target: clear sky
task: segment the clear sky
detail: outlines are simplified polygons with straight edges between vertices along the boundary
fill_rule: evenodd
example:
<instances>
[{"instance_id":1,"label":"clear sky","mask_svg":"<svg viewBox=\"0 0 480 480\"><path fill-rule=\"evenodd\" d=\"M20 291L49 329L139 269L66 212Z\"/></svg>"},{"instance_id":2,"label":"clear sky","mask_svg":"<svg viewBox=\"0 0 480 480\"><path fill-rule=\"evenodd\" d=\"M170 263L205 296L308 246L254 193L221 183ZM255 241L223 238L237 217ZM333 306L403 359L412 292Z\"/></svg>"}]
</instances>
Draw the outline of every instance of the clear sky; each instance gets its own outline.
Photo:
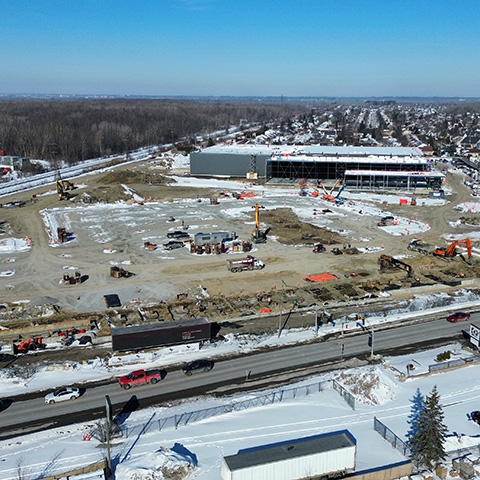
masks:
<instances>
[{"instance_id":1,"label":"clear sky","mask_svg":"<svg viewBox=\"0 0 480 480\"><path fill-rule=\"evenodd\" d=\"M480 97L480 0L474 0L246 0L0 0L0 93L114 94L125 95L342 96L446 96Z\"/></svg>"}]
</instances>

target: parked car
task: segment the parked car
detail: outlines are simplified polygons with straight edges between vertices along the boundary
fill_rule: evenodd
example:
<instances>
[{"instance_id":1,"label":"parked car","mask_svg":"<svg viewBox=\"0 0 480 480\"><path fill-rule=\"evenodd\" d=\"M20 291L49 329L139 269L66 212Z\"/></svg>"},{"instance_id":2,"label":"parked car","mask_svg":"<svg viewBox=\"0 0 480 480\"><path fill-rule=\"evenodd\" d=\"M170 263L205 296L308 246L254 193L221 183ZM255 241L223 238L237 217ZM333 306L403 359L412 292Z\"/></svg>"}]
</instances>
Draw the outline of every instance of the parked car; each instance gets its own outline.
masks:
<instances>
[{"instance_id":1,"label":"parked car","mask_svg":"<svg viewBox=\"0 0 480 480\"><path fill-rule=\"evenodd\" d=\"M185 245L182 241L174 240L173 240L163 245L166 250L171 250L184 247Z\"/></svg>"},{"instance_id":2,"label":"parked car","mask_svg":"<svg viewBox=\"0 0 480 480\"><path fill-rule=\"evenodd\" d=\"M68 400L74 400L80 396L80 392L78 388L72 387L64 387L50 393L45 396L45 404L52 404L63 401Z\"/></svg>"},{"instance_id":3,"label":"parked car","mask_svg":"<svg viewBox=\"0 0 480 480\"><path fill-rule=\"evenodd\" d=\"M471 313L463 312L455 312L447 317L447 321L454 323L461 321L465 321L469 319L471 315L469 314Z\"/></svg>"},{"instance_id":4,"label":"parked car","mask_svg":"<svg viewBox=\"0 0 480 480\"><path fill-rule=\"evenodd\" d=\"M207 372L211 370L214 365L213 361L202 359L204 360L196 360L189 363L183 366L182 370L185 374L189 376L195 373L203 372Z\"/></svg>"},{"instance_id":5,"label":"parked car","mask_svg":"<svg viewBox=\"0 0 480 480\"><path fill-rule=\"evenodd\" d=\"M168 232L167 235L168 238L172 238L180 240L188 240L190 239L190 235L187 233L183 231L175 231L173 232Z\"/></svg>"}]
</instances>

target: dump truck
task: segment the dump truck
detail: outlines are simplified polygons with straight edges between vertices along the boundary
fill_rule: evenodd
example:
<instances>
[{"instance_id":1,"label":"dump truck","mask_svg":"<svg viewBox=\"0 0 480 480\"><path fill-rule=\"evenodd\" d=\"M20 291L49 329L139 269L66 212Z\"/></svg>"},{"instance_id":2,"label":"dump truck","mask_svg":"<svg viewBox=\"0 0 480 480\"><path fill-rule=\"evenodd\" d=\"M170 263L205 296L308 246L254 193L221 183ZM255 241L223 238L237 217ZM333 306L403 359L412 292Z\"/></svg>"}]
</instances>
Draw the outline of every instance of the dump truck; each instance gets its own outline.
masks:
<instances>
[{"instance_id":1,"label":"dump truck","mask_svg":"<svg viewBox=\"0 0 480 480\"><path fill-rule=\"evenodd\" d=\"M250 255L245 258L238 260L229 260L227 266L229 271L233 273L242 271L247 270L252 270L263 269L265 266L264 262L255 257Z\"/></svg>"}]
</instances>

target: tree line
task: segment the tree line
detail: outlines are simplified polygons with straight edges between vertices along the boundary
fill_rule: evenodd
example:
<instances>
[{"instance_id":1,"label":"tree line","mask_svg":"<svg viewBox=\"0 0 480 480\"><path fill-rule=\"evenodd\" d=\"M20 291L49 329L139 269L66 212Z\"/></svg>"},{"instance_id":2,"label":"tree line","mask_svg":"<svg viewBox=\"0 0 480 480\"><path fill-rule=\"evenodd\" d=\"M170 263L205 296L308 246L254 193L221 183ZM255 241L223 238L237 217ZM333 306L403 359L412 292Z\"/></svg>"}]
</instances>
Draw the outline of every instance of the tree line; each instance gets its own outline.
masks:
<instances>
[{"instance_id":1,"label":"tree line","mask_svg":"<svg viewBox=\"0 0 480 480\"><path fill-rule=\"evenodd\" d=\"M267 125L272 121L298 114L307 110L305 105L290 103L271 103L259 104L251 102L207 102L171 99L45 100L0 100L0 150L5 150L9 155L49 160L53 163L60 161L73 164L92 158L127 152L145 146L182 142L196 144L198 135L206 137L213 132L226 132L232 125L249 124Z\"/></svg>"}]
</instances>

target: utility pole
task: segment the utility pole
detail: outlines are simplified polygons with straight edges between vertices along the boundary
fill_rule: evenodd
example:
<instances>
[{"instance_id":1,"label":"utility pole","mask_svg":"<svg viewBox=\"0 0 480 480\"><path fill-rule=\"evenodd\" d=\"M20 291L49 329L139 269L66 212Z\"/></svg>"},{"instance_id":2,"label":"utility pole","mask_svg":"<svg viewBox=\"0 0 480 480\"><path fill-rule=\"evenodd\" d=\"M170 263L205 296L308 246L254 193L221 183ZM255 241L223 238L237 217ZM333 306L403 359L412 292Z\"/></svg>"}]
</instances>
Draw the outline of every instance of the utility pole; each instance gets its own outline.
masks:
<instances>
[{"instance_id":1,"label":"utility pole","mask_svg":"<svg viewBox=\"0 0 480 480\"><path fill-rule=\"evenodd\" d=\"M110 435L111 431L112 413L112 408L110 399L108 395L105 396L106 402L106 414L105 431L106 435L107 453L107 469L108 475L109 477L112 473L111 448Z\"/></svg>"},{"instance_id":2,"label":"utility pole","mask_svg":"<svg viewBox=\"0 0 480 480\"><path fill-rule=\"evenodd\" d=\"M282 280L281 279L282 285L282 291L280 309L279 321L278 332L278 339L281 335L282 325L282 314L284 298L284 286L286 286L285 282Z\"/></svg>"},{"instance_id":3,"label":"utility pole","mask_svg":"<svg viewBox=\"0 0 480 480\"><path fill-rule=\"evenodd\" d=\"M374 329L372 325L370 324L368 324L371 330L371 332L369 335L369 342L368 342L371 349L370 359L372 360L374 357Z\"/></svg>"},{"instance_id":4,"label":"utility pole","mask_svg":"<svg viewBox=\"0 0 480 480\"><path fill-rule=\"evenodd\" d=\"M344 338L344 332L343 327L344 325L342 320L341 327L341 338L340 342L341 350L341 361L343 361L344 347L345 349Z\"/></svg>"}]
</instances>

